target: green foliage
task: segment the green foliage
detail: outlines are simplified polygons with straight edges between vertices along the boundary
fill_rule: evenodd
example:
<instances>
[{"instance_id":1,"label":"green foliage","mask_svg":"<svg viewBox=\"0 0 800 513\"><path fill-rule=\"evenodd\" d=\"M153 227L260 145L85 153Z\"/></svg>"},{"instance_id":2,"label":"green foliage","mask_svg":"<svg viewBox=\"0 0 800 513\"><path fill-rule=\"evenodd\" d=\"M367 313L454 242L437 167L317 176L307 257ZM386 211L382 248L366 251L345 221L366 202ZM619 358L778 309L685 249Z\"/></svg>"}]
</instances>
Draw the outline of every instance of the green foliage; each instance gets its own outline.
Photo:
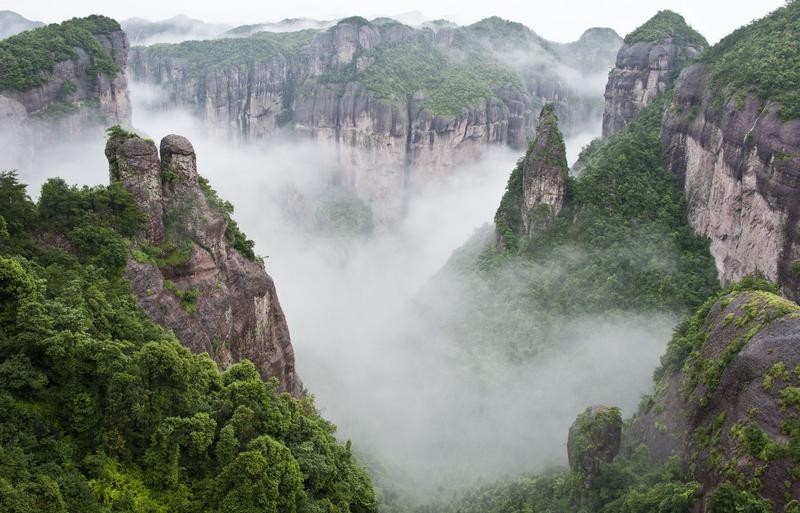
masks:
<instances>
[{"instance_id":1,"label":"green foliage","mask_svg":"<svg viewBox=\"0 0 800 513\"><path fill-rule=\"evenodd\" d=\"M111 248L126 248L126 236L139 230L134 200L114 187L76 188L54 179L45 184L39 204L32 203L12 173L0 173L0 212L11 238L0 238L0 412L0 510L11 512L124 512L153 513L179 512L369 512L377 509L371 483L346 446L335 439L335 427L320 417L310 396L299 399L276 392L276 381L263 381L252 362L239 362L221 373L208 355L195 355L147 318L139 306Z\"/></svg>"},{"instance_id":2,"label":"green foliage","mask_svg":"<svg viewBox=\"0 0 800 513\"><path fill-rule=\"evenodd\" d=\"M659 137L661 115L667 100L663 96L625 130L596 146L584 157L585 168L580 177L568 181L565 205L551 229L538 235L530 245L516 235L517 244L509 244L509 249L522 248L521 255L536 262L558 262L563 269L554 282L538 285L550 310L571 312L600 311L609 309L654 309L680 312L698 305L717 287L716 270L705 240L695 235L686 221L685 199L675 179L662 167ZM521 225L522 162L512 174L496 219L498 233L505 237L508 233L519 234ZM490 272L502 272L509 258L489 251L482 256L482 266Z\"/></svg>"},{"instance_id":3,"label":"green foliage","mask_svg":"<svg viewBox=\"0 0 800 513\"><path fill-rule=\"evenodd\" d=\"M800 3L792 2L767 16L735 31L730 35L724 38L707 52L701 60L711 67L714 90L725 99L740 95L752 94L764 100L772 100L781 104L780 114L785 119L800 119L800 90L796 87L800 80Z\"/></svg>"},{"instance_id":4,"label":"green foliage","mask_svg":"<svg viewBox=\"0 0 800 513\"><path fill-rule=\"evenodd\" d=\"M215 209L223 215L227 222L227 226L225 234L226 240L238 251L249 260L255 260L254 246L255 242L247 238L233 218L234 207L231 203L219 197L215 190L211 187L207 179L203 177L198 177L199 184L204 195L211 207Z\"/></svg>"},{"instance_id":5,"label":"green foliage","mask_svg":"<svg viewBox=\"0 0 800 513\"><path fill-rule=\"evenodd\" d=\"M199 76L206 73L231 67L242 66L280 56L287 57L301 47L309 43L316 32L312 29L292 32L277 33L271 32L261 32L247 38L226 38L214 40L188 41L177 44L157 44L149 46L147 50L150 54L157 57L183 59L190 63L192 72Z\"/></svg>"},{"instance_id":6,"label":"green foliage","mask_svg":"<svg viewBox=\"0 0 800 513\"><path fill-rule=\"evenodd\" d=\"M60 61L78 59L74 48L82 48L91 57L90 74L99 74L112 75L120 71L112 58L95 38L96 35L105 35L121 30L118 22L106 17L93 15L85 18L76 18L57 24L53 24L20 33L0 41L0 90L9 89L24 91L45 83L55 64Z\"/></svg>"},{"instance_id":7,"label":"green foliage","mask_svg":"<svg viewBox=\"0 0 800 513\"><path fill-rule=\"evenodd\" d=\"M690 26L686 22L683 16L668 10L662 10L644 24L625 37L624 42L627 44L633 44L639 42L657 42L669 38L673 38L678 45L690 45L699 48L706 48L709 46L707 40Z\"/></svg>"},{"instance_id":8,"label":"green foliage","mask_svg":"<svg viewBox=\"0 0 800 513\"><path fill-rule=\"evenodd\" d=\"M322 80L329 82L362 82L376 97L389 100L403 99L415 93L425 93L427 107L435 114L457 114L476 101L495 97L493 89L510 84L521 88L519 77L510 70L505 68L482 47L477 46L464 50L454 49L448 50L434 44L423 36L419 36L401 45L383 45L373 49L363 51L361 56L372 63L365 71L357 72L353 66L337 73L323 75Z\"/></svg>"},{"instance_id":9,"label":"green foliage","mask_svg":"<svg viewBox=\"0 0 800 513\"><path fill-rule=\"evenodd\" d=\"M591 488L587 489L582 486L577 476L569 472L550 472L538 476L519 478L480 488L470 492L448 504L422 508L417 513L646 513L690 513L696 500L700 485L695 482L682 480L678 462L671 460L663 465L653 464L645 449L636 449L628 457L619 457L613 462L602 465L598 476L592 481Z\"/></svg>"},{"instance_id":10,"label":"green foliage","mask_svg":"<svg viewBox=\"0 0 800 513\"><path fill-rule=\"evenodd\" d=\"M195 313L197 310L197 300L199 296L199 289L195 287L185 290L178 288L171 280L166 280L164 283L164 288L174 293L176 297L180 300L182 308L188 313Z\"/></svg>"}]
</instances>

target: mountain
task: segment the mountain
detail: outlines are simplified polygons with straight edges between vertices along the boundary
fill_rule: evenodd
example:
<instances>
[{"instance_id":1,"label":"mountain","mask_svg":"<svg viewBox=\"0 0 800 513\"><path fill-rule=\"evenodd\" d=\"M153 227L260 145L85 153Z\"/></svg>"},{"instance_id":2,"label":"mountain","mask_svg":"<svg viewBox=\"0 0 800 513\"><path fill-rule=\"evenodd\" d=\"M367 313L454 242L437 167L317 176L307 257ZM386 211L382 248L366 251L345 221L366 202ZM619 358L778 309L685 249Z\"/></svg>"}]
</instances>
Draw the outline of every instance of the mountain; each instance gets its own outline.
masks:
<instances>
[{"instance_id":1,"label":"mountain","mask_svg":"<svg viewBox=\"0 0 800 513\"><path fill-rule=\"evenodd\" d=\"M675 213L673 229L697 232L684 238L682 270L703 267L703 277L713 272L726 287L719 291L712 280L687 288L689 313L677 327L655 374L652 395L645 396L633 417L623 421L619 408L598 404L581 412L566 435L569 469L488 485L432 511L491 512L558 511L647 513L651 511L713 513L735 511L800 512L800 450L799 351L800 329L795 276L788 273L794 261L797 159L793 158L800 116L791 79L796 72L795 47L788 43L800 29L800 7L793 2L740 29L702 53L654 69L617 67L609 76L609 89L632 106L633 116L584 150L580 175L568 179L565 194L554 180L547 191L565 201L549 227L530 235L522 222L525 209L541 206L522 202L521 169L537 170L538 183L550 183L550 148L533 145L512 175L498 213L496 237L506 241L510 232L518 243L497 248L486 242L473 267L513 272L513 260L536 258L539 264L549 248L570 241L572 251L585 251L603 240L613 241L614 259L591 258L587 264L594 283L571 292L568 303L545 304L548 309L574 309L609 283L632 289L605 304L606 312L614 312L629 296L648 297L647 289L662 297L664 290L632 278L620 279L620 271L640 266L654 256L628 228L653 218L657 199L668 190ZM626 57L637 44L670 41L673 49L663 55L680 55L688 37L698 46L703 42L674 15L661 13L629 36L619 54ZM543 291L555 295L582 276L580 267ZM562 226L579 227L588 221L596 226L593 231L571 228L576 236L566 239ZM503 321L512 320L520 305L501 299L510 311ZM624 72L637 76L646 71L650 79L620 81ZM540 293L540 284L532 281L525 295ZM628 252L624 242L638 240L636 250ZM649 94L641 97L643 83L653 87ZM614 118L620 111L614 107L605 113ZM531 317L541 317L541 311L527 310ZM665 187L655 196L657 182Z\"/></svg>"},{"instance_id":2,"label":"mountain","mask_svg":"<svg viewBox=\"0 0 800 513\"><path fill-rule=\"evenodd\" d=\"M665 152L665 165L683 184L689 207L689 221L697 232L711 239L711 248L721 280L727 283L758 271L780 285L783 293L794 300L800 299L800 277L797 263L800 259L800 237L797 204L798 185L796 178L800 164L800 104L794 82L800 75L798 53L792 42L800 26L800 4L793 2L766 17L740 29L722 40L682 73L676 82L670 106L665 115L661 139Z\"/></svg>"},{"instance_id":3,"label":"mountain","mask_svg":"<svg viewBox=\"0 0 800 513\"><path fill-rule=\"evenodd\" d=\"M533 135L536 116L546 102L554 103L567 133L594 115L599 117L601 106L596 94L570 88L574 78L607 70L619 41L606 36L597 55L608 55L608 63L593 61L590 66L575 57L580 47L547 42L523 25L492 17L466 27L412 28L387 19L369 21L352 16L323 31L308 30L286 33L258 33L250 37L135 48L131 52L131 78L160 85L165 95L163 106L184 105L218 132L239 140L255 140L286 132L337 145L343 183L350 184L361 200L382 210L378 218L398 218L406 199L406 192L480 155L490 145L504 145L522 149Z\"/></svg>"},{"instance_id":4,"label":"mountain","mask_svg":"<svg viewBox=\"0 0 800 513\"><path fill-rule=\"evenodd\" d=\"M28 165L34 154L52 142L75 140L87 135L101 136L103 129L112 124L129 125L131 110L125 73L129 48L127 38L116 21L102 16L89 16L24 32L0 41L0 131L5 139L4 147L9 148L0 158L0 168L11 169Z\"/></svg>"},{"instance_id":5,"label":"mountain","mask_svg":"<svg viewBox=\"0 0 800 513\"><path fill-rule=\"evenodd\" d=\"M605 104L603 120L603 136L607 137L620 130L637 117L640 111L671 87L678 71L689 61L695 58L708 48L708 44L704 37L692 29L679 14L669 11L661 11L625 38L623 47L618 53L615 67L610 73L605 94Z\"/></svg>"},{"instance_id":6,"label":"mountain","mask_svg":"<svg viewBox=\"0 0 800 513\"><path fill-rule=\"evenodd\" d=\"M24 31L33 29L45 25L42 22L29 20L18 14L12 11L2 10L0 13L0 39L3 39Z\"/></svg>"},{"instance_id":7,"label":"mountain","mask_svg":"<svg viewBox=\"0 0 800 513\"><path fill-rule=\"evenodd\" d=\"M207 23L203 21L190 18L184 15L177 15L168 19L157 21L152 21L141 18L131 18L124 20L120 23L130 41L131 45L147 45L159 43L176 43L187 40L198 39L212 39L218 37L230 29L227 25Z\"/></svg>"},{"instance_id":8,"label":"mountain","mask_svg":"<svg viewBox=\"0 0 800 513\"><path fill-rule=\"evenodd\" d=\"M160 155L153 142L118 128L112 131L105 150L112 182L118 182L131 193L146 217L144 235L135 245L127 265L126 274L142 307L155 322L173 330L177 338L196 353L208 353L222 368L245 359L252 361L264 379L277 378L278 391L287 391L299 398L304 389L295 369L294 355L287 324L272 281L253 252L253 243L244 236L230 216L232 207L221 199L198 174L194 149L189 141L177 135L166 136L160 143Z\"/></svg>"},{"instance_id":9,"label":"mountain","mask_svg":"<svg viewBox=\"0 0 800 513\"><path fill-rule=\"evenodd\" d=\"M126 267L145 242L144 233L152 224L135 198L144 191L130 187L129 168L119 162L122 181L103 186L77 188L55 178L44 184L38 203L33 203L13 173L0 172L0 404L4 413L0 421L0 503L4 512L198 511L378 511L370 481L347 445L336 440L334 426L319 416L312 399L278 392L278 382L264 381L254 363L229 363L223 372L207 354L194 354L179 342L171 330L154 323L141 307L126 277ZM163 146L164 163L173 165L176 174L188 171L184 140L171 135ZM115 131L109 144L117 156L135 148L147 148L147 141L130 138L120 144L121 132ZM183 173L171 183L172 190L192 190ZM203 300L186 292L180 296L187 309ZM238 284L246 289L264 286L264 271L260 266L261 283ZM218 295L233 293L222 276ZM256 296L256 304L266 308L273 304ZM180 311L182 307L166 300L163 306ZM229 254L229 266L242 258ZM224 230L224 222L215 217L216 226Z\"/></svg>"}]
</instances>

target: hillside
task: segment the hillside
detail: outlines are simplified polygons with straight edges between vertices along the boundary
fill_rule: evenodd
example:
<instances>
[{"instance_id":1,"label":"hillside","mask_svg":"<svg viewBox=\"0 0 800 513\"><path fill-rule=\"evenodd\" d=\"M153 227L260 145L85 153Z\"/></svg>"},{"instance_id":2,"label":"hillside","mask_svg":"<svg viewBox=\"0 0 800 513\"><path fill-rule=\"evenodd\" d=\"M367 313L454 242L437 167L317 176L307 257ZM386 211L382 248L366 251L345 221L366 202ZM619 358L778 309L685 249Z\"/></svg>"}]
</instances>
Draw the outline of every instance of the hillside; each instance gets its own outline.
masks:
<instances>
[{"instance_id":1,"label":"hillside","mask_svg":"<svg viewBox=\"0 0 800 513\"><path fill-rule=\"evenodd\" d=\"M377 511L369 479L351 454L350 445L336 441L335 427L320 417L310 396L296 398L278 392L278 380L263 381L257 368L247 360L220 370L208 354L196 355L180 344L173 333L153 323L139 306L124 272L134 240L140 237L147 219L132 195L118 181L106 186L76 188L57 178L44 184L39 202L32 202L12 172L0 174L0 294L0 402L5 413L0 421L0 506L6 512L202 511Z\"/></svg>"},{"instance_id":2,"label":"hillside","mask_svg":"<svg viewBox=\"0 0 800 513\"><path fill-rule=\"evenodd\" d=\"M113 124L129 125L131 113L125 73L128 54L128 42L118 23L107 17L92 15L34 29L0 40L0 139L9 150L0 157L0 169L29 168L38 152L47 145L63 141L74 141L90 135L102 138L102 130Z\"/></svg>"}]
</instances>

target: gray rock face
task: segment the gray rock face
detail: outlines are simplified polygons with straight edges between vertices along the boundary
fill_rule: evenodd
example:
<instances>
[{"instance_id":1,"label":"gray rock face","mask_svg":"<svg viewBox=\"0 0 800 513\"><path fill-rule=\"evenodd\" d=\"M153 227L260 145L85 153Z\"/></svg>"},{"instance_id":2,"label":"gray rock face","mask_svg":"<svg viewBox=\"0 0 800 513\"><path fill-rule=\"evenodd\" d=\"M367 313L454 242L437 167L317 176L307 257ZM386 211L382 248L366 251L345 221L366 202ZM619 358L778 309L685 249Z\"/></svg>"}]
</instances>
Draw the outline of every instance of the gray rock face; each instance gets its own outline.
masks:
<instances>
[{"instance_id":1,"label":"gray rock face","mask_svg":"<svg viewBox=\"0 0 800 513\"><path fill-rule=\"evenodd\" d=\"M88 134L97 135L106 127L117 124L124 126L130 126L131 109L125 72L129 47L125 32L118 31L95 37L121 70L113 76L91 72L94 61L83 48L75 48L77 58L56 63L44 84L24 91L8 90L0 91L0 134L14 134L21 144L0 156L0 168L28 167L30 158L37 150L53 141L63 141L76 140Z\"/></svg>"},{"instance_id":2,"label":"gray rock face","mask_svg":"<svg viewBox=\"0 0 800 513\"><path fill-rule=\"evenodd\" d=\"M106 150L112 180L119 180L132 193L147 215L146 234L140 244L152 246L175 244L184 247L189 257L177 263L161 263L141 258L128 260L126 274L143 308L154 321L173 330L180 341L196 353L206 352L223 367L245 358L253 361L264 378L277 378L280 390L299 396L304 389L295 369L294 354L286 321L272 280L266 272L262 262L249 260L235 249L225 235L228 222L223 212L207 198L198 181L195 152L190 142L182 136L170 135L161 140L160 158L154 142L136 137L123 139L110 138Z\"/></svg>"},{"instance_id":3,"label":"gray rock face","mask_svg":"<svg viewBox=\"0 0 800 513\"><path fill-rule=\"evenodd\" d=\"M730 475L738 475L743 480L754 479L760 483L761 495L772 502L775 511L781 511L788 500L800 498L800 484L793 475L794 461L784 451L794 436L790 427L800 416L799 406L786 395L797 389L798 377L793 371L800 363L800 317L800 307L767 292L746 291L726 298L711 307L703 328L708 335L695 361L690 356L690 369L700 369L704 361L706 372L711 372L713 362L723 362L718 379L709 384L703 380L696 382L684 371L666 377L665 385L660 386L653 402L635 420L626 437L633 448L643 442L656 460L663 461L674 455L682 457L686 464L695 466L695 477L701 484L701 498L695 511L706 512L708 496ZM744 346L725 363L726 353L740 345ZM771 451L753 454L769 444L773 444Z\"/></svg>"},{"instance_id":4,"label":"gray rock face","mask_svg":"<svg viewBox=\"0 0 800 513\"><path fill-rule=\"evenodd\" d=\"M677 44L671 37L657 42L640 42L623 46L618 53L615 68L610 72L604 97L605 101L603 120L603 137L607 137L625 128L640 113L642 109L650 104L671 85L680 67L688 61L698 56L703 49L695 46Z\"/></svg>"},{"instance_id":5,"label":"gray rock face","mask_svg":"<svg viewBox=\"0 0 800 513\"><path fill-rule=\"evenodd\" d=\"M198 73L186 59L166 56L147 48L133 48L131 58L131 78L162 86L170 101L190 108L213 129L236 140L254 140L269 137L284 128L308 138L336 145L339 167L360 199L379 208L377 220L397 218L404 206L404 191L446 175L463 163L476 159L489 145L505 145L523 149L534 134L537 109L545 103L555 103L567 129L601 107L555 78L556 71L568 67L548 53L552 66L525 74L522 88L510 83L494 90L494 98L477 100L457 114L436 114L426 107L426 93L422 91L394 100L381 99L360 82L330 84L322 76L367 69L375 59L368 53L380 45L399 44L421 38L446 49L454 45L454 28L416 29L394 23L383 27L352 23L340 23L316 35L310 43L292 54L278 54L248 64L209 68ZM576 67L585 61L576 58L577 48L562 49ZM589 71L596 72L599 59L610 52L598 51ZM616 50L618 39L603 39ZM571 72L580 77L577 68Z\"/></svg>"},{"instance_id":6,"label":"gray rock face","mask_svg":"<svg viewBox=\"0 0 800 513\"><path fill-rule=\"evenodd\" d=\"M569 170L566 159L564 141L558 126L558 120L551 106L546 106L541 113L536 137L532 145L532 149L523 164L523 221L529 238L533 238L536 232L548 229L563 206Z\"/></svg>"},{"instance_id":7,"label":"gray rock face","mask_svg":"<svg viewBox=\"0 0 800 513\"><path fill-rule=\"evenodd\" d=\"M672 104L665 113L662 129L662 143L666 156L665 166L683 182L688 204L689 221L697 232L709 237L720 278L724 282L734 281L754 272L760 272L781 285L784 294L795 300L800 299L800 280L794 266L800 258L800 204L797 200L800 194L800 120L782 120L778 113L779 104L747 97L738 104L734 99L720 106L715 103L715 90L709 84L709 73L704 64L695 64L685 69L677 80Z\"/></svg>"}]
</instances>

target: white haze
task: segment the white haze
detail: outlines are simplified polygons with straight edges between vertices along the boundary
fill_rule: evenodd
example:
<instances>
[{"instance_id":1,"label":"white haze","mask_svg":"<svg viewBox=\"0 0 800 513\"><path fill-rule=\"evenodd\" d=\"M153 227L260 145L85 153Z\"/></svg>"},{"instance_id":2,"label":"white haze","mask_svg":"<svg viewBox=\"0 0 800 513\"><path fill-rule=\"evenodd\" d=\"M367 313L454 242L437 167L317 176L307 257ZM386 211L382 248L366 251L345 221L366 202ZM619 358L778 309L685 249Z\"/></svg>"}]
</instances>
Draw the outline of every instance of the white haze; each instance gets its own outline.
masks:
<instances>
[{"instance_id":1,"label":"white haze","mask_svg":"<svg viewBox=\"0 0 800 513\"><path fill-rule=\"evenodd\" d=\"M380 483L400 491L413 501L437 500L466 485L566 464L566 432L575 415L587 406L599 403L621 406L628 415L651 385L651 374L669 336L674 319L655 316L567 319L551 350L534 363L510 364L490 346L477 358L468 356L417 311L419 292L478 227L490 222L519 153L496 147L479 162L459 169L449 181L432 184L408 202L408 214L396 228L378 230L370 237L341 237L309 233L285 216L283 197L288 185L311 196L322 188L335 157L333 149L311 142L274 142L244 147L210 135L187 113L147 111L147 89L131 84L136 129L157 141L171 132L188 136L197 151L199 172L236 207L235 216L246 233L256 241L256 252L266 256L266 265L275 282L291 330L299 373L325 416L338 425L341 438L350 440L378 475ZM44 178L59 175L69 182L92 185L107 182L107 168L103 154L104 141L99 137L70 148L51 147L34 167L20 168L21 180L31 183L34 196ZM458 300L446 294L425 300L456 305L472 292L477 301L492 301L492 297L480 297L480 290L465 290ZM567 143L573 152L587 137Z\"/></svg>"}]
</instances>

